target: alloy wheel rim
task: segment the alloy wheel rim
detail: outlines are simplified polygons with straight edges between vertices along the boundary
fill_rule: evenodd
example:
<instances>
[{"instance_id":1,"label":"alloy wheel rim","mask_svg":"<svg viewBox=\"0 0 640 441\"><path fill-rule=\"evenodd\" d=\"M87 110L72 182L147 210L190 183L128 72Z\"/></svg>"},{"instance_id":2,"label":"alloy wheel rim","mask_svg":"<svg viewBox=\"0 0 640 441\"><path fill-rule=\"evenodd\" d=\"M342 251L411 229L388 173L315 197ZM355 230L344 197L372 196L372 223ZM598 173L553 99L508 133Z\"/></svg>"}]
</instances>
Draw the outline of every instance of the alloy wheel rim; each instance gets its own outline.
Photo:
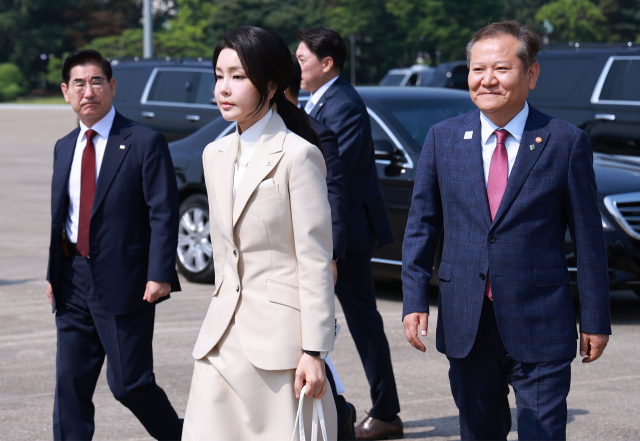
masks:
<instances>
[{"instance_id":1,"label":"alloy wheel rim","mask_svg":"<svg viewBox=\"0 0 640 441\"><path fill-rule=\"evenodd\" d=\"M179 226L177 255L182 265L189 271L195 273L202 272L211 262L213 253L210 235L210 226L208 213L200 208L194 207L186 210L182 215Z\"/></svg>"}]
</instances>

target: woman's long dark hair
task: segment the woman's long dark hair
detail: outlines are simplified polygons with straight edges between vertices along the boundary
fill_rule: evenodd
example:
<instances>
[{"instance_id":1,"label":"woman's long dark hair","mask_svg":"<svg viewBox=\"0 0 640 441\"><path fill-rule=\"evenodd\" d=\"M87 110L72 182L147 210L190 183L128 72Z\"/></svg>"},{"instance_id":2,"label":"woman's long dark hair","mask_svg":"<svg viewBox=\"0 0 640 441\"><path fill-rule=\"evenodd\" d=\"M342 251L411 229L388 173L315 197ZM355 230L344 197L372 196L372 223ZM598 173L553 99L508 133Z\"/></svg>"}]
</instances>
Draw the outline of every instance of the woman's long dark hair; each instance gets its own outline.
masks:
<instances>
[{"instance_id":1,"label":"woman's long dark hair","mask_svg":"<svg viewBox=\"0 0 640 441\"><path fill-rule=\"evenodd\" d=\"M283 92L288 88L293 71L293 65L290 51L285 42L275 33L254 26L245 26L236 28L225 33L215 46L213 54L213 66L215 70L220 52L226 48L234 50L238 55L245 73L261 96L254 112L262 108L268 99L269 83L275 84L276 90L274 97L269 101L269 108L275 103L277 107L277 111L288 129L321 149L321 143L318 136L311 126L306 113L287 100Z\"/></svg>"}]
</instances>

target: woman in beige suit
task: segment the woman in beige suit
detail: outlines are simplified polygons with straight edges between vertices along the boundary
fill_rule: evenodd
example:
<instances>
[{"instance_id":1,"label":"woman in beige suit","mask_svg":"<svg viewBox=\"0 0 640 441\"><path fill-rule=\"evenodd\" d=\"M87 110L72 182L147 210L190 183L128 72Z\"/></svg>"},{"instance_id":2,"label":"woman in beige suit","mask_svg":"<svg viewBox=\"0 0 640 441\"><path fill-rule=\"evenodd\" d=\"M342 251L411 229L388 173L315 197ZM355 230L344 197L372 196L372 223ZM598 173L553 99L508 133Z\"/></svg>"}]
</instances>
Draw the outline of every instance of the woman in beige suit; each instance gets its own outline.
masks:
<instances>
[{"instance_id":1,"label":"woman in beige suit","mask_svg":"<svg viewBox=\"0 0 640 441\"><path fill-rule=\"evenodd\" d=\"M331 221L325 178L326 171L319 140L303 112L284 98L292 71L291 55L284 41L273 33L254 27L241 27L225 33L214 49L213 63L217 80L215 90L216 99L224 119L237 122L237 132L208 145L202 156L210 209L210 233L213 246L216 286L193 353L196 360L183 431L183 440L291 440L301 387L306 384L305 423L309 437L312 405L311 396L322 399L329 438L336 439L337 425L335 406L326 381L324 355L332 350L335 332Z\"/></svg>"}]
</instances>

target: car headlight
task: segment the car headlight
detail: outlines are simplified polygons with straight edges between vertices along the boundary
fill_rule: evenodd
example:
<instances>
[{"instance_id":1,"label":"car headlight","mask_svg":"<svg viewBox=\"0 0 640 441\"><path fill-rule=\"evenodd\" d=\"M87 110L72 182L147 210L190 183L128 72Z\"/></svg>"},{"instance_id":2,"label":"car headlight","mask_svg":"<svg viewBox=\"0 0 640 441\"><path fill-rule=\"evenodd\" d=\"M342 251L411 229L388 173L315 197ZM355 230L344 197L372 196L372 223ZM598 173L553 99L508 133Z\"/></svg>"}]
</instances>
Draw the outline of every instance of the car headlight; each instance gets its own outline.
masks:
<instances>
[{"instance_id":1,"label":"car headlight","mask_svg":"<svg viewBox=\"0 0 640 441\"><path fill-rule=\"evenodd\" d=\"M602 226L604 231L613 231L616 229L615 228L612 223L607 219L605 217L601 211L601 216Z\"/></svg>"}]
</instances>

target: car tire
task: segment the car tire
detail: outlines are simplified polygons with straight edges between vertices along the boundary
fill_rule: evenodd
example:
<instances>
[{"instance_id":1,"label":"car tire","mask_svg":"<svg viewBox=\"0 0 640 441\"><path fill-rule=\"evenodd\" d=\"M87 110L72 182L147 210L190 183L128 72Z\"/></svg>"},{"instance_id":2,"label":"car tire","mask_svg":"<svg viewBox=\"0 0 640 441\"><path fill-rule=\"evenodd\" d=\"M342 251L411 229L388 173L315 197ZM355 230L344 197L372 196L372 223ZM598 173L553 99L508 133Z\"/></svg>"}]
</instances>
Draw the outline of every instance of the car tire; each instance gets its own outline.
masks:
<instances>
[{"instance_id":1,"label":"car tire","mask_svg":"<svg viewBox=\"0 0 640 441\"><path fill-rule=\"evenodd\" d=\"M178 238L178 245L176 258L178 271L186 277L190 282L215 284L215 276L213 260L213 253L210 232L208 198L203 194L194 194L185 199L180 205L180 218Z\"/></svg>"}]
</instances>

